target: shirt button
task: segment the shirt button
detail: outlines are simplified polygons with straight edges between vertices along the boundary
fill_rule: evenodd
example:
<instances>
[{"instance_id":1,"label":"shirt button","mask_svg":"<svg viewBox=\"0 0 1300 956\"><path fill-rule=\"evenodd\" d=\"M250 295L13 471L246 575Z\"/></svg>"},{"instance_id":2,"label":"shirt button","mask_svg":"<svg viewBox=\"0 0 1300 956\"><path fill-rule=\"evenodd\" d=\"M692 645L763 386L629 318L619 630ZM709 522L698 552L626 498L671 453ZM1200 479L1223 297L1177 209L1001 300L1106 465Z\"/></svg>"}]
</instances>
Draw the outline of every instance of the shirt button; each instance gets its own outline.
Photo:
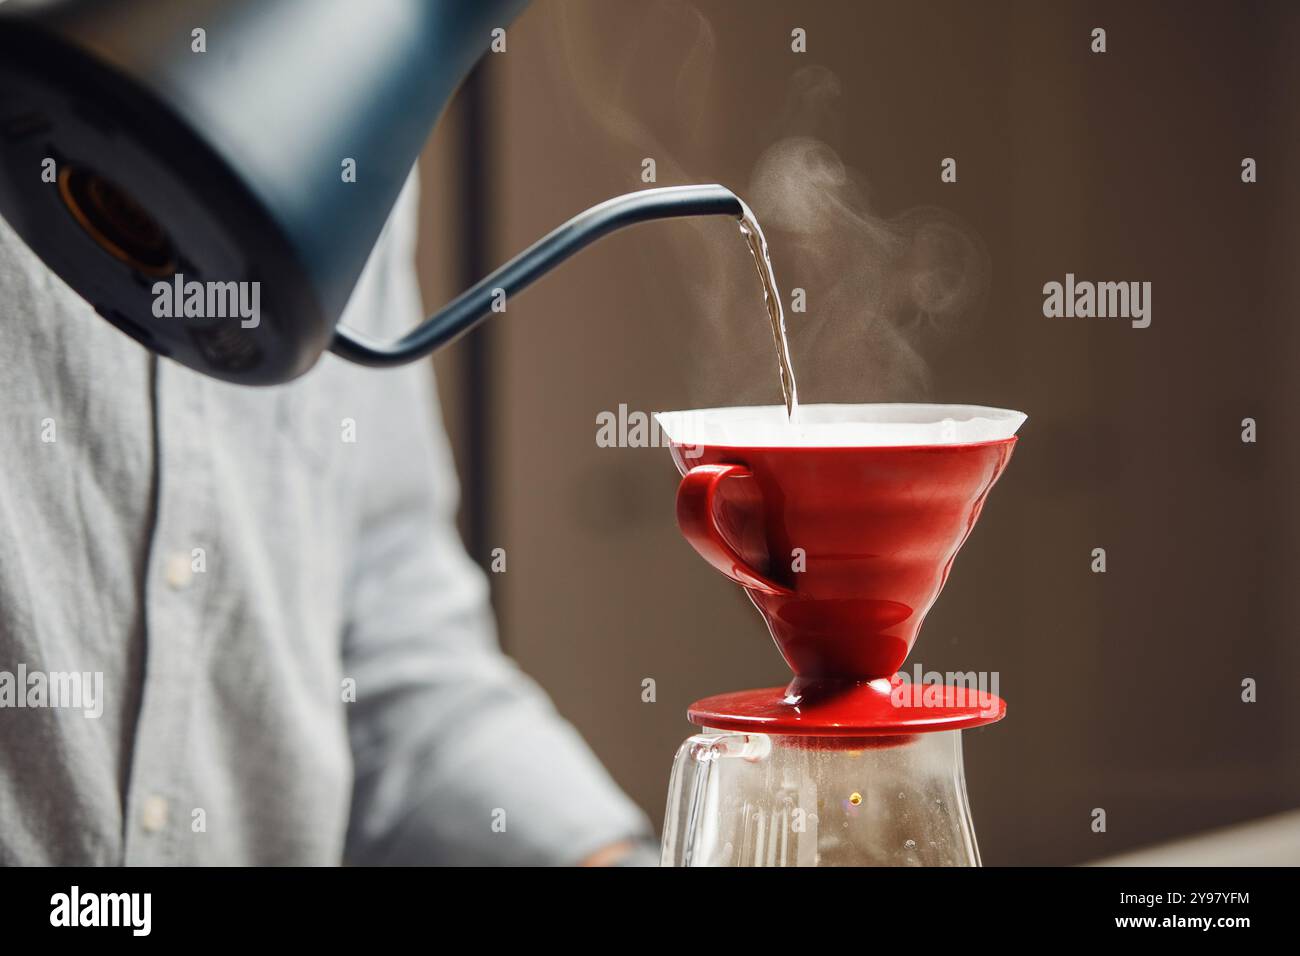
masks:
<instances>
[{"instance_id":1,"label":"shirt button","mask_svg":"<svg viewBox=\"0 0 1300 956\"><path fill-rule=\"evenodd\" d=\"M192 563L190 555L184 552L174 552L168 556L165 566L165 580L169 587L175 590L181 590L189 586L193 577Z\"/></svg>"},{"instance_id":2,"label":"shirt button","mask_svg":"<svg viewBox=\"0 0 1300 956\"><path fill-rule=\"evenodd\" d=\"M146 798L142 805L141 822L143 829L147 832L153 833L161 830L165 827L167 820L168 804L165 798L155 795Z\"/></svg>"}]
</instances>

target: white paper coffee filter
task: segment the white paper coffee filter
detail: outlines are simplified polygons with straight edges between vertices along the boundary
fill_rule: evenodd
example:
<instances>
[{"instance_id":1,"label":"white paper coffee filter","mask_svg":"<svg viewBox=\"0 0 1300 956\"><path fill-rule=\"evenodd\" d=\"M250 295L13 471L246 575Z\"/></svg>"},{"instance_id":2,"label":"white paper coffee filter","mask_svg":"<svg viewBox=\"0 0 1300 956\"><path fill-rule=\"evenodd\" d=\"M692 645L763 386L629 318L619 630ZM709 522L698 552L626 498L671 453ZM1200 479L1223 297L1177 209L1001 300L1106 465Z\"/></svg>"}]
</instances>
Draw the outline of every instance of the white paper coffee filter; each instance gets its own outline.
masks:
<instances>
[{"instance_id":1,"label":"white paper coffee filter","mask_svg":"<svg viewBox=\"0 0 1300 956\"><path fill-rule=\"evenodd\" d=\"M1028 416L1018 411L971 405L882 403L874 404L820 404L799 406L795 423L788 421L785 406L730 407L657 413L655 417L663 434L676 444L691 445L757 447L877 447L976 443L1011 438Z\"/></svg>"}]
</instances>

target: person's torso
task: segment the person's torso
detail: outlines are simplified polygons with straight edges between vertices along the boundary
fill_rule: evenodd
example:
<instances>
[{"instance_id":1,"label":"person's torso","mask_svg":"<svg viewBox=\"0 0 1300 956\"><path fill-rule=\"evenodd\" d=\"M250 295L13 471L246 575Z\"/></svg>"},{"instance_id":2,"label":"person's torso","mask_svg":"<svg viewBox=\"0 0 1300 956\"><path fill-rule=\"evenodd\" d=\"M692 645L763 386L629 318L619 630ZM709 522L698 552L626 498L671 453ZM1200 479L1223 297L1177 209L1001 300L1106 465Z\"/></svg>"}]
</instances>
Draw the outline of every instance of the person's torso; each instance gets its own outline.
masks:
<instances>
[{"instance_id":1,"label":"person's torso","mask_svg":"<svg viewBox=\"0 0 1300 956\"><path fill-rule=\"evenodd\" d=\"M368 389L356 388L357 371L329 358L301 380L279 388L242 388L211 380L151 354L105 322L49 273L0 221L0 653L0 863L337 863L341 855L352 782L339 659L343 609L360 486L357 454L347 454L348 420L362 417ZM382 289L365 290L365 279L352 304L366 310L382 307ZM102 678L102 715L86 716L95 709L93 690Z\"/></svg>"}]
</instances>

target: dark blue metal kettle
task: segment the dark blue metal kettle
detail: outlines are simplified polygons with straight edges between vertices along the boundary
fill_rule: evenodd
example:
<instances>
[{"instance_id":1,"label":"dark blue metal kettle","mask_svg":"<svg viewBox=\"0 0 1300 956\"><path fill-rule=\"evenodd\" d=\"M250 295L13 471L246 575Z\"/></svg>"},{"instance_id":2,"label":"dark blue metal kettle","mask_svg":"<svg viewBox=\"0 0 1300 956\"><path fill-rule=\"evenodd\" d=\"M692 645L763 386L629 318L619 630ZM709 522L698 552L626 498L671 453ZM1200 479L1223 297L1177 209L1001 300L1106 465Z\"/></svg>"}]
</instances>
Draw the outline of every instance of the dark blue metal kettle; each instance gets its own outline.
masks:
<instances>
[{"instance_id":1,"label":"dark blue metal kettle","mask_svg":"<svg viewBox=\"0 0 1300 956\"><path fill-rule=\"evenodd\" d=\"M719 185L645 190L611 200L576 217L469 290L397 343L374 342L336 323L426 138L453 92L491 40L526 5L526 0L12 0L0 4L0 213L46 264L109 321L158 353L220 379L249 384L283 383L309 370L326 349L364 365L396 365L426 355L488 314L497 289L512 294L596 238L624 225L656 218L706 214L743 215L741 200ZM189 315L158 308L160 293L179 275L222 300L242 284L257 284L260 316L255 324L199 308Z\"/></svg>"}]
</instances>

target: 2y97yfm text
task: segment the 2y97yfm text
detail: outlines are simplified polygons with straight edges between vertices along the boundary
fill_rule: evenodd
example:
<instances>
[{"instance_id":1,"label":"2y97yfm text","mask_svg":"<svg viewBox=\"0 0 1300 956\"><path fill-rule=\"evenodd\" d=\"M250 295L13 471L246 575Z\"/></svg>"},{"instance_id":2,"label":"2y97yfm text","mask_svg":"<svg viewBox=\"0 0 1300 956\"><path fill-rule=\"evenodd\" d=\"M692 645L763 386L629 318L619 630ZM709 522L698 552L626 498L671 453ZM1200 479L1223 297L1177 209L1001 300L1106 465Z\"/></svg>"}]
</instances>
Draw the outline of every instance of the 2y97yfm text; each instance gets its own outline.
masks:
<instances>
[{"instance_id":1,"label":"2y97yfm text","mask_svg":"<svg viewBox=\"0 0 1300 956\"><path fill-rule=\"evenodd\" d=\"M1218 905L1240 904L1249 905L1249 893L1217 891L1183 893L1178 891L1170 891L1162 893L1146 894L1120 892L1120 903L1127 905L1144 905L1150 907L1163 904Z\"/></svg>"}]
</instances>

